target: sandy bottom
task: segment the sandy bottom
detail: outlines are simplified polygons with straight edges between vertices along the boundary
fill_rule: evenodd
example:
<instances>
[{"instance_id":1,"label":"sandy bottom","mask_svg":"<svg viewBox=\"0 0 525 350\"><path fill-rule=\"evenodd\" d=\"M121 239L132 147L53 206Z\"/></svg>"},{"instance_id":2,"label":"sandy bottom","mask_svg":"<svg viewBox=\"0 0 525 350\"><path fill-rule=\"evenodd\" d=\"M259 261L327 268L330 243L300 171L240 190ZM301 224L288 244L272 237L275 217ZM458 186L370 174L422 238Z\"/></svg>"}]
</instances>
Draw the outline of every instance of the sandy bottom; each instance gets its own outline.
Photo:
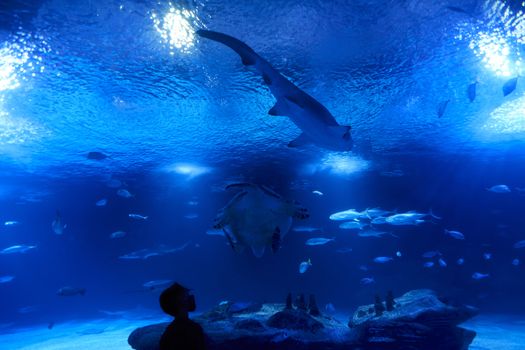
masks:
<instances>
[{"instance_id":1,"label":"sandy bottom","mask_svg":"<svg viewBox=\"0 0 525 350\"><path fill-rule=\"evenodd\" d=\"M135 328L162 321L166 321L166 319L151 320L102 319L83 322L74 322L58 324L51 330L47 329L47 325L36 326L31 328L3 330L4 334L0 334L0 349L11 350L70 350L74 349L85 350L98 350L102 349L121 350L128 350L132 348L127 344L127 337ZM475 330L478 334L470 348L472 350L523 350L525 342L525 319L515 316L493 315L481 315L465 323L463 327Z\"/></svg>"}]
</instances>

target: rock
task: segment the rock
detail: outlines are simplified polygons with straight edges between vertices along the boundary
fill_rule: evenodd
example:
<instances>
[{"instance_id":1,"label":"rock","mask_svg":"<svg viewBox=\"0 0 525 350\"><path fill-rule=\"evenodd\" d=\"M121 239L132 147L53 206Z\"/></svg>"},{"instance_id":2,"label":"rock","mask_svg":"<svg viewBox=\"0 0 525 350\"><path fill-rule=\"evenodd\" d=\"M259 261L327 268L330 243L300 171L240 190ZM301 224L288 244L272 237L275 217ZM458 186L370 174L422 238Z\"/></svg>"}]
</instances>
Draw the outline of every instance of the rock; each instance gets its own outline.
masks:
<instances>
[{"instance_id":1,"label":"rock","mask_svg":"<svg viewBox=\"0 0 525 350\"><path fill-rule=\"evenodd\" d=\"M276 313L269 318L267 322L267 326L279 329L286 329L301 330L307 332L312 332L314 333L323 328L324 328L323 324L305 311L300 309L292 310L285 309Z\"/></svg>"},{"instance_id":2,"label":"rock","mask_svg":"<svg viewBox=\"0 0 525 350\"><path fill-rule=\"evenodd\" d=\"M446 303L431 290L416 290L407 293L401 297L394 300L395 308L391 311L384 311L381 316L371 315L365 311L370 309L370 305L362 306L357 309L349 323L349 327L357 331L360 344L377 349L435 349L466 350L477 333L456 326L476 315L477 309L467 306L457 306Z\"/></svg>"},{"instance_id":3,"label":"rock","mask_svg":"<svg viewBox=\"0 0 525 350\"><path fill-rule=\"evenodd\" d=\"M314 317L305 311L296 309L284 309L286 304L222 303L210 311L194 319L203 327L208 339L208 350L233 350L238 349L261 350L319 350L323 349L338 350L364 349L385 350L467 350L476 333L456 326L476 314L476 308L453 305L429 290L415 290L395 299L394 311L384 311L380 317L374 316L374 305L360 306L355 312L348 326L332 317L322 316ZM138 350L158 350L158 342L168 323L162 323L135 329L127 340L132 348Z\"/></svg>"}]
</instances>

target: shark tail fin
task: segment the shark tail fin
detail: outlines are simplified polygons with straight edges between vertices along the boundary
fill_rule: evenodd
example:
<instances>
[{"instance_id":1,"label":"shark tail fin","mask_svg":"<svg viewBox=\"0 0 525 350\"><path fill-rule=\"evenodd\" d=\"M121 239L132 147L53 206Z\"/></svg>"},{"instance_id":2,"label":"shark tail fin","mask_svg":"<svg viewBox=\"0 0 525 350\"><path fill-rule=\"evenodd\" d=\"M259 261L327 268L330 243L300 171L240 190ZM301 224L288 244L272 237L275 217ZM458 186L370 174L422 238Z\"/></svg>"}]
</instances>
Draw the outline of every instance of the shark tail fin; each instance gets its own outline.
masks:
<instances>
[{"instance_id":1,"label":"shark tail fin","mask_svg":"<svg viewBox=\"0 0 525 350\"><path fill-rule=\"evenodd\" d=\"M221 43L229 47L235 51L241 58L243 65L254 65L259 57L248 45L241 41L235 38L225 34L213 31L201 29L196 31L196 34L202 37L210 39Z\"/></svg>"}]
</instances>

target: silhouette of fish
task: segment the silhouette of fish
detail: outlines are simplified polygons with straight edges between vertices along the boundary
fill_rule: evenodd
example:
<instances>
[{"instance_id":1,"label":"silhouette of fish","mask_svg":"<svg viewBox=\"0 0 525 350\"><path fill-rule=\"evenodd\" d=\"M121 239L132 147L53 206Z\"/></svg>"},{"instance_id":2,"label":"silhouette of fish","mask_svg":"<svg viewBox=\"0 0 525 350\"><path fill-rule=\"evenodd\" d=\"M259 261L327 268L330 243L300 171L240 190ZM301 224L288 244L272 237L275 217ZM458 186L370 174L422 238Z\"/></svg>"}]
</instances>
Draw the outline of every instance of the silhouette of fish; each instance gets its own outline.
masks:
<instances>
[{"instance_id":1,"label":"silhouette of fish","mask_svg":"<svg viewBox=\"0 0 525 350\"><path fill-rule=\"evenodd\" d=\"M506 82L505 83L502 88L503 94L505 96L509 95L511 93L515 90L517 85L518 77L516 77L511 79Z\"/></svg>"}]
</instances>

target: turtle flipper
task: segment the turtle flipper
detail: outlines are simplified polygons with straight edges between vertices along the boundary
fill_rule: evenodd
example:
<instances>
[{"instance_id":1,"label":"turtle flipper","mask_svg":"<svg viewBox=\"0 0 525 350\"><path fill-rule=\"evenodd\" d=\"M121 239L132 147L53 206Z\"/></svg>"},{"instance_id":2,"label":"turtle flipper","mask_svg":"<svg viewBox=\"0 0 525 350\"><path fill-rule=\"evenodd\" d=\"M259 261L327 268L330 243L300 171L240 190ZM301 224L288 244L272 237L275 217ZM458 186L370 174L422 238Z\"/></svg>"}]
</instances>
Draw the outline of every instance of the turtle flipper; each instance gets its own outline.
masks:
<instances>
[{"instance_id":1,"label":"turtle flipper","mask_svg":"<svg viewBox=\"0 0 525 350\"><path fill-rule=\"evenodd\" d=\"M223 228L224 236L227 238L228 242L234 251L234 252L239 253L243 251L243 247L240 246L237 242L233 240L231 235L230 234L227 230Z\"/></svg>"},{"instance_id":2,"label":"turtle flipper","mask_svg":"<svg viewBox=\"0 0 525 350\"><path fill-rule=\"evenodd\" d=\"M272 248L272 252L275 253L278 251L281 246L281 231L279 227L276 227L274 230L272 237L271 248Z\"/></svg>"}]
</instances>

